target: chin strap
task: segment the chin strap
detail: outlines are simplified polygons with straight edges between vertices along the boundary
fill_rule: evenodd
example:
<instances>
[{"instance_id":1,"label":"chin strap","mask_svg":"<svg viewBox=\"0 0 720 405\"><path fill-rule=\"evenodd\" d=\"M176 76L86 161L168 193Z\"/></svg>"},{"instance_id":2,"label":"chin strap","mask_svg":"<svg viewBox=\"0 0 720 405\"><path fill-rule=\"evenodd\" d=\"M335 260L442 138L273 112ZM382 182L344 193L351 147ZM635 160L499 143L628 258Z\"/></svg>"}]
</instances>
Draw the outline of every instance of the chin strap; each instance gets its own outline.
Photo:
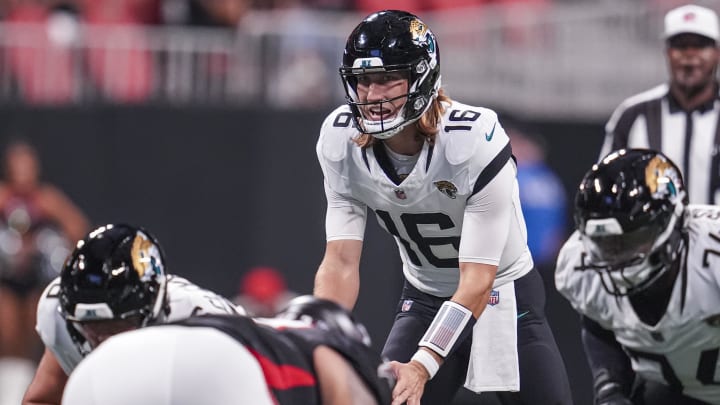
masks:
<instances>
[{"instance_id":1,"label":"chin strap","mask_svg":"<svg viewBox=\"0 0 720 405\"><path fill-rule=\"evenodd\" d=\"M73 321L66 320L66 328L71 338L78 351L81 355L83 357L87 356L92 350L89 345L86 338L80 332L74 325Z\"/></svg>"}]
</instances>

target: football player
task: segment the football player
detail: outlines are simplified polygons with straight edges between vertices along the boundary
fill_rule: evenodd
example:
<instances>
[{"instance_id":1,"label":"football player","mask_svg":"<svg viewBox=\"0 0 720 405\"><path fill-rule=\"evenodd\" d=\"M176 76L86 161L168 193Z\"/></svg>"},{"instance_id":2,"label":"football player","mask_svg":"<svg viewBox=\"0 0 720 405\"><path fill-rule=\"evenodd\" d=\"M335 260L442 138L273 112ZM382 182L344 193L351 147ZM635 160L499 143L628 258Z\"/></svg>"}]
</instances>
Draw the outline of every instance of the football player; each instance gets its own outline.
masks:
<instances>
[{"instance_id":1,"label":"football player","mask_svg":"<svg viewBox=\"0 0 720 405\"><path fill-rule=\"evenodd\" d=\"M575 199L576 230L563 247L558 258L555 279L557 288L583 316L582 339L594 379L595 403L604 405L637 404L720 404L720 387L716 373L720 339L720 207L708 205L687 205L687 193L678 167L662 153L643 149L624 149L609 154L587 172L581 183Z\"/></svg>"},{"instance_id":2,"label":"football player","mask_svg":"<svg viewBox=\"0 0 720 405\"><path fill-rule=\"evenodd\" d=\"M273 319L253 319L246 317L213 315L194 317L177 323L146 328L112 337L84 360L69 379L62 403L76 405L155 405L159 404L190 405L220 405L250 403L258 405L384 405L390 403L391 373L379 356L369 348L369 337L363 326L355 321L350 314L336 303L304 295L292 301L287 310Z\"/></svg>"},{"instance_id":3,"label":"football player","mask_svg":"<svg viewBox=\"0 0 720 405\"><path fill-rule=\"evenodd\" d=\"M48 285L39 301L36 328L46 348L35 375L23 399L23 404L59 404L68 377L83 357L112 335L152 324L165 323L204 313L237 314L239 309L223 297L199 287L180 277L169 275L161 248L157 240L144 229L122 224L110 224L95 229L79 242L64 264L61 275Z\"/></svg>"},{"instance_id":4,"label":"football player","mask_svg":"<svg viewBox=\"0 0 720 405\"><path fill-rule=\"evenodd\" d=\"M397 310L397 316L383 350L384 356L399 363L393 363L398 376L393 403L419 404L421 394L423 404L448 403L465 381L473 391L521 391L502 394L504 403L545 404L571 404L571 396L564 366L544 313L545 293L526 243L526 231L519 200L515 164L512 158L509 139L492 110L452 101L441 87L439 46L434 35L421 19L405 11L387 10L369 15L349 34L340 71L348 102L334 111L323 122L316 150L324 175L327 201L325 254L315 278L314 295L340 302L346 309L355 306L360 284L359 264L368 206L376 214L380 224L395 238L403 263L405 284Z\"/></svg>"}]
</instances>

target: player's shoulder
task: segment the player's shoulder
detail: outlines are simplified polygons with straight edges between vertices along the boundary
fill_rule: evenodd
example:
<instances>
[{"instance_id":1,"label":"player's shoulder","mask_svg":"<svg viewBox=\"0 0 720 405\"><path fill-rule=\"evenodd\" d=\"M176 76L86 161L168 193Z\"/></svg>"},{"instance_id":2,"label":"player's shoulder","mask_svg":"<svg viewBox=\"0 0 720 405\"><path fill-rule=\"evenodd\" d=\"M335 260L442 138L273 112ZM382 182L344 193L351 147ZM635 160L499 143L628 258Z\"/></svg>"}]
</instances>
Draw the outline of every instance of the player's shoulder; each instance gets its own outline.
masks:
<instances>
[{"instance_id":1,"label":"player's shoulder","mask_svg":"<svg viewBox=\"0 0 720 405\"><path fill-rule=\"evenodd\" d=\"M55 327L60 309L60 277L57 277L49 283L43 292L38 302L37 313L37 330L44 343L55 340L53 336L56 329Z\"/></svg>"},{"instance_id":2,"label":"player's shoulder","mask_svg":"<svg viewBox=\"0 0 720 405\"><path fill-rule=\"evenodd\" d=\"M60 311L60 279L58 276L48 284L38 302L36 324L36 330L46 348L48 348L54 355L56 359L66 373L69 374L80 360L82 356L75 346L68 332L66 322Z\"/></svg>"},{"instance_id":3,"label":"player's shoulder","mask_svg":"<svg viewBox=\"0 0 720 405\"><path fill-rule=\"evenodd\" d=\"M167 288L167 298L170 313L166 321L171 322L181 320L194 315L211 314L238 314L237 307L225 298L209 290L203 288L193 283L182 277L172 275L168 277Z\"/></svg>"},{"instance_id":4,"label":"player's shoulder","mask_svg":"<svg viewBox=\"0 0 720 405\"><path fill-rule=\"evenodd\" d=\"M470 163L481 168L490 163L498 154L509 146L509 139L498 119L497 113L489 108L473 106L455 101L446 106L437 140L444 144L446 158L450 164L456 165Z\"/></svg>"},{"instance_id":5,"label":"player's shoulder","mask_svg":"<svg viewBox=\"0 0 720 405\"><path fill-rule=\"evenodd\" d=\"M444 104L445 110L442 117L443 125L441 129L441 133L449 133L449 134L466 132L474 134L484 134L489 131L498 124L498 115L494 110L484 107L470 105L453 100Z\"/></svg>"},{"instance_id":6,"label":"player's shoulder","mask_svg":"<svg viewBox=\"0 0 720 405\"><path fill-rule=\"evenodd\" d=\"M353 114L352 113L349 106L346 104L342 104L329 113L324 120L322 125L321 130L331 130L335 127L335 131L342 131L342 128L350 128L354 126Z\"/></svg>"},{"instance_id":7,"label":"player's shoulder","mask_svg":"<svg viewBox=\"0 0 720 405\"><path fill-rule=\"evenodd\" d=\"M555 272L555 284L557 291L567 299L576 310L591 316L594 312L593 307L602 306L605 294L599 277L596 272L583 266L584 248L579 231L574 231L562 247L558 253Z\"/></svg>"},{"instance_id":8,"label":"player's shoulder","mask_svg":"<svg viewBox=\"0 0 720 405\"><path fill-rule=\"evenodd\" d=\"M60 276L56 276L52 281L51 280L45 288L40 299L39 303L53 303L57 305L59 298L61 281Z\"/></svg>"},{"instance_id":9,"label":"player's shoulder","mask_svg":"<svg viewBox=\"0 0 720 405\"><path fill-rule=\"evenodd\" d=\"M576 229L568 238L562 246L558 253L558 263L563 262L563 263L571 261L583 251L583 246L580 233Z\"/></svg>"},{"instance_id":10,"label":"player's shoulder","mask_svg":"<svg viewBox=\"0 0 720 405\"><path fill-rule=\"evenodd\" d=\"M322 160L338 162L346 157L349 148L352 144L352 139L359 133L355 127L353 116L348 105L342 105L330 113L325 119L321 127L317 148L318 157Z\"/></svg>"},{"instance_id":11,"label":"player's shoulder","mask_svg":"<svg viewBox=\"0 0 720 405\"><path fill-rule=\"evenodd\" d=\"M683 224L684 229L689 236L690 242L690 248L697 247L704 249L711 239L708 238L714 238L713 244L720 242L720 233L717 231L720 224L720 206L696 204L692 204L687 206L684 213Z\"/></svg>"},{"instance_id":12,"label":"player's shoulder","mask_svg":"<svg viewBox=\"0 0 720 405\"><path fill-rule=\"evenodd\" d=\"M699 229L705 227L716 227L720 222L720 206L700 204L690 204L686 206L684 214L684 226L691 229Z\"/></svg>"},{"instance_id":13,"label":"player's shoulder","mask_svg":"<svg viewBox=\"0 0 720 405\"><path fill-rule=\"evenodd\" d=\"M556 288L562 293L572 290L575 283L579 281L576 277L575 269L580 263L584 248L582 243L580 233L575 230L565 242L557 254L555 273Z\"/></svg>"}]
</instances>

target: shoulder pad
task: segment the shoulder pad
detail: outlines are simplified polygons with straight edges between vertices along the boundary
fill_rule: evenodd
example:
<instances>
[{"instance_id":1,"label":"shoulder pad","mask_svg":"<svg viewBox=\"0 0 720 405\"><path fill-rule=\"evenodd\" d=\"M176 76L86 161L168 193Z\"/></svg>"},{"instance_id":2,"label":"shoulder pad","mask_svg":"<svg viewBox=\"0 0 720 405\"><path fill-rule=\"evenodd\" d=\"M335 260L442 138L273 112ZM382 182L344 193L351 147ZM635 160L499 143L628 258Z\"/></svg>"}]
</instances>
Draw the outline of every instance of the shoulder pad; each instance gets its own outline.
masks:
<instances>
[{"instance_id":1,"label":"shoulder pad","mask_svg":"<svg viewBox=\"0 0 720 405\"><path fill-rule=\"evenodd\" d=\"M457 165L471 160L483 167L492 160L497 154L510 140L498 120L497 115L493 110L481 107L476 107L454 102L446 111L442 121L442 129L441 133L446 143L445 153L448 161L452 164Z\"/></svg>"},{"instance_id":2,"label":"shoulder pad","mask_svg":"<svg viewBox=\"0 0 720 405\"><path fill-rule=\"evenodd\" d=\"M581 258L584 248L578 231L575 231L565 243L558 254L555 276L555 284L557 291L563 295L577 311L603 324L603 309L605 292L595 270L577 270L581 263Z\"/></svg>"},{"instance_id":3,"label":"shoulder pad","mask_svg":"<svg viewBox=\"0 0 720 405\"><path fill-rule=\"evenodd\" d=\"M59 302L60 278L58 277L50 282L43 292L38 304L37 311L36 330L47 349L51 351L68 376L83 357L78 350L68 332L65 320L61 314L59 308Z\"/></svg>"},{"instance_id":4,"label":"shoulder pad","mask_svg":"<svg viewBox=\"0 0 720 405\"><path fill-rule=\"evenodd\" d=\"M348 158L353 148L358 148L351 140L359 134L354 125L354 121L348 106L341 106L331 113L324 121L316 148L319 162L326 182L333 191L342 194L350 194L350 187L348 181L348 173L353 160Z\"/></svg>"},{"instance_id":5,"label":"shoulder pad","mask_svg":"<svg viewBox=\"0 0 720 405\"><path fill-rule=\"evenodd\" d=\"M59 308L59 301L60 281L59 277L49 283L43 292L38 304L37 310L36 329L42 340L46 346L53 346L57 340L58 324L61 319ZM66 329L63 321L62 330Z\"/></svg>"},{"instance_id":6,"label":"shoulder pad","mask_svg":"<svg viewBox=\"0 0 720 405\"><path fill-rule=\"evenodd\" d=\"M697 228L710 226L715 228L720 222L720 206L697 204L691 204L686 207L684 215L684 226L687 228Z\"/></svg>"},{"instance_id":7,"label":"shoulder pad","mask_svg":"<svg viewBox=\"0 0 720 405\"><path fill-rule=\"evenodd\" d=\"M720 248L720 207L713 205L697 205L687 205L684 215L683 222L684 231L689 235L689 257L702 257L704 265L711 262L710 268L714 268L720 259L717 254L711 254L709 255L705 252L717 252Z\"/></svg>"},{"instance_id":8,"label":"shoulder pad","mask_svg":"<svg viewBox=\"0 0 720 405\"><path fill-rule=\"evenodd\" d=\"M211 291L202 288L181 277L176 276L172 276L168 281L167 296L170 312L166 320L168 322L178 321L195 315L212 314L238 314L234 304L225 298Z\"/></svg>"},{"instance_id":9,"label":"shoulder pad","mask_svg":"<svg viewBox=\"0 0 720 405\"><path fill-rule=\"evenodd\" d=\"M321 161L338 162L346 157L348 149L348 145L358 133L354 126L354 121L352 115L348 106L344 105L335 110L327 116L322 125L317 145L317 153Z\"/></svg>"},{"instance_id":10,"label":"shoulder pad","mask_svg":"<svg viewBox=\"0 0 720 405\"><path fill-rule=\"evenodd\" d=\"M573 272L575 267L578 263L583 249L581 240L580 240L578 231L574 231L564 244L558 253L557 257L555 273L555 279L556 289L568 299L572 302L574 298L570 296Z\"/></svg>"}]
</instances>

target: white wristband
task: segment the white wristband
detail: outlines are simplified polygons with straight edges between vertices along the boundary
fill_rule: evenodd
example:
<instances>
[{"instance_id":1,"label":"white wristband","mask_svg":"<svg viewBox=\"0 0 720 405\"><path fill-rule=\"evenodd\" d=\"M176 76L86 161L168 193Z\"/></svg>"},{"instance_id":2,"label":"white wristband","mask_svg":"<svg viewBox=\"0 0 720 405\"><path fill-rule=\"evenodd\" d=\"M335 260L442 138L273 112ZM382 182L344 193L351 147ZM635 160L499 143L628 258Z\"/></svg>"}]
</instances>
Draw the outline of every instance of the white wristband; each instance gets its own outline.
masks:
<instances>
[{"instance_id":1,"label":"white wristband","mask_svg":"<svg viewBox=\"0 0 720 405\"><path fill-rule=\"evenodd\" d=\"M439 309L430 326L418 344L419 346L429 348L442 357L446 358L458 339L463 333L465 328L472 319L471 327L475 321L470 310L459 304L452 301L445 301Z\"/></svg>"},{"instance_id":2,"label":"white wristband","mask_svg":"<svg viewBox=\"0 0 720 405\"><path fill-rule=\"evenodd\" d=\"M438 371L440 366L433 356L425 350L420 349L412 356L411 361L413 360L419 362L427 371L429 375L429 379L432 379Z\"/></svg>"}]
</instances>

